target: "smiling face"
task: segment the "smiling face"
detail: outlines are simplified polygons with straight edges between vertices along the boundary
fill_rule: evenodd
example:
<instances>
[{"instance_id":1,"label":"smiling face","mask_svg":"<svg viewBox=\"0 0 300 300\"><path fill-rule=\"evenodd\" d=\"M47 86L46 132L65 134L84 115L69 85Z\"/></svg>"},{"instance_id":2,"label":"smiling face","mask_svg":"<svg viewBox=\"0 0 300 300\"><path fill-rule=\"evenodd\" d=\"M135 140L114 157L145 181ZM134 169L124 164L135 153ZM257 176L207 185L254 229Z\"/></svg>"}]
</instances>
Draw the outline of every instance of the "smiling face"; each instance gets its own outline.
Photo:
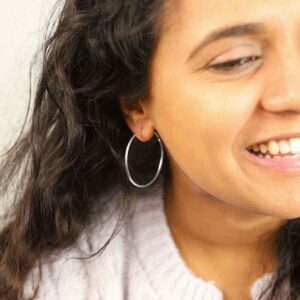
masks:
<instances>
[{"instance_id":1,"label":"smiling face","mask_svg":"<svg viewBox=\"0 0 300 300\"><path fill-rule=\"evenodd\" d=\"M168 18L168 27L163 34L155 54L152 67L152 97L147 107L155 128L162 138L171 161L174 184L176 179L185 176L202 192L239 207L269 215L288 218L300 217L300 174L288 174L257 165L245 158L244 153L246 147L257 142L276 135L298 131L300 137L300 4L299 0L283 1L275 0L271 1L251 0L247 1L233 0L224 1L220 0L202 1L191 0L177 2ZM234 30L214 41L208 42L199 49L199 45L210 32L239 25L260 22L260 26L249 26L245 29ZM242 64L224 68L212 66L230 61L239 59L249 57ZM239 33L231 37L232 32ZM198 51L193 50L198 47Z\"/></svg>"},{"instance_id":2,"label":"smiling face","mask_svg":"<svg viewBox=\"0 0 300 300\"><path fill-rule=\"evenodd\" d=\"M260 0L214 0L208 1L190 0L184 1L178 0L173 5L172 11L167 20L168 27L164 31L153 58L152 67L151 89L152 97L144 106L153 125L162 138L171 164L174 185L189 185L195 187L200 196L206 195L247 210L283 218L294 218L300 216L300 174L282 173L256 164L247 159L244 152L246 147L274 136L298 131L300 136L300 0L285 1L275 0L264 1ZM244 58L239 64L216 65ZM225 32L219 33L230 27L239 27Z\"/></svg>"}]
</instances>

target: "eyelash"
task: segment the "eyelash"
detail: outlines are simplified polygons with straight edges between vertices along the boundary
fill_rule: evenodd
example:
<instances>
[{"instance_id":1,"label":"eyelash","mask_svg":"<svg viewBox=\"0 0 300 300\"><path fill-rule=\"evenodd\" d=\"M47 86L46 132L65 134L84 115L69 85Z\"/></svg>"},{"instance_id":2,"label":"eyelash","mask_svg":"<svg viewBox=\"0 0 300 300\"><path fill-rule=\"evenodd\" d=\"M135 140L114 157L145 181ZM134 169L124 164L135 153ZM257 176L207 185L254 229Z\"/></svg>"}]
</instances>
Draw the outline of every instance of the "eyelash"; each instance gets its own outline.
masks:
<instances>
[{"instance_id":1,"label":"eyelash","mask_svg":"<svg viewBox=\"0 0 300 300\"><path fill-rule=\"evenodd\" d=\"M246 63L259 59L260 57L258 56L251 56L247 57L244 57L233 60L227 61L223 63L217 64L212 65L207 68L209 69L213 69L217 71L225 71L229 70L230 71L235 69L240 66L243 66L246 61Z\"/></svg>"}]
</instances>

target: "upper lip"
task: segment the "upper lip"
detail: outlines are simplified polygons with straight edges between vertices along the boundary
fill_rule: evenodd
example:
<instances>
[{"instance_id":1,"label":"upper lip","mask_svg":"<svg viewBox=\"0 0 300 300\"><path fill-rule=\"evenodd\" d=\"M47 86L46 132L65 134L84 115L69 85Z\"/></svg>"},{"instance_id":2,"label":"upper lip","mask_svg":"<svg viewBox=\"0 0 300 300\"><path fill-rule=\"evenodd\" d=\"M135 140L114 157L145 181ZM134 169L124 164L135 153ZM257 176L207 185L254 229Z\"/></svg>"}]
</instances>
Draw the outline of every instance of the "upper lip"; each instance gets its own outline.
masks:
<instances>
[{"instance_id":1,"label":"upper lip","mask_svg":"<svg viewBox=\"0 0 300 300\"><path fill-rule=\"evenodd\" d=\"M259 140L255 142L250 144L248 147L259 144L262 144L272 140L290 139L291 138L300 138L300 132L293 132L289 133L284 133L267 137Z\"/></svg>"}]
</instances>

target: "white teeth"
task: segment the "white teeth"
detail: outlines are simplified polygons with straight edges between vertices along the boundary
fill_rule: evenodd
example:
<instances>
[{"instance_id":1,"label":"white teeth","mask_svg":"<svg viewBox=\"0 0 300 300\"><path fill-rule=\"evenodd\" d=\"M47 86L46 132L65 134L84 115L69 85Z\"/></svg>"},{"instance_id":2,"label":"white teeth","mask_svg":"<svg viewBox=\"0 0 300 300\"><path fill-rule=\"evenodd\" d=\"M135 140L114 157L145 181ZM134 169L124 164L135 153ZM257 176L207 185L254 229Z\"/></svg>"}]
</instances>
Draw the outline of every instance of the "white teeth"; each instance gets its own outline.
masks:
<instances>
[{"instance_id":1,"label":"white teeth","mask_svg":"<svg viewBox=\"0 0 300 300\"><path fill-rule=\"evenodd\" d=\"M277 142L273 141L269 141L271 142L268 142L268 147L269 153L273 155L277 155L279 152L279 144L278 146Z\"/></svg>"},{"instance_id":2,"label":"white teeth","mask_svg":"<svg viewBox=\"0 0 300 300\"><path fill-rule=\"evenodd\" d=\"M260 152L265 154L268 150L267 146L264 144L260 144L259 146Z\"/></svg>"},{"instance_id":3,"label":"white teeth","mask_svg":"<svg viewBox=\"0 0 300 300\"><path fill-rule=\"evenodd\" d=\"M279 144L280 152L282 154L286 154L290 152L290 147L288 142L284 140L280 140L278 144Z\"/></svg>"},{"instance_id":4,"label":"white teeth","mask_svg":"<svg viewBox=\"0 0 300 300\"><path fill-rule=\"evenodd\" d=\"M300 138L293 138L291 139L290 140L290 146L292 154L295 154L300 152Z\"/></svg>"},{"instance_id":5,"label":"white teeth","mask_svg":"<svg viewBox=\"0 0 300 300\"><path fill-rule=\"evenodd\" d=\"M300 138L292 138L288 140L280 140L278 141L272 140L268 142L260 144L253 145L253 146L248 149L250 149L257 153L266 154L270 154L274 156L278 155L279 154L295 154L300 153Z\"/></svg>"}]
</instances>

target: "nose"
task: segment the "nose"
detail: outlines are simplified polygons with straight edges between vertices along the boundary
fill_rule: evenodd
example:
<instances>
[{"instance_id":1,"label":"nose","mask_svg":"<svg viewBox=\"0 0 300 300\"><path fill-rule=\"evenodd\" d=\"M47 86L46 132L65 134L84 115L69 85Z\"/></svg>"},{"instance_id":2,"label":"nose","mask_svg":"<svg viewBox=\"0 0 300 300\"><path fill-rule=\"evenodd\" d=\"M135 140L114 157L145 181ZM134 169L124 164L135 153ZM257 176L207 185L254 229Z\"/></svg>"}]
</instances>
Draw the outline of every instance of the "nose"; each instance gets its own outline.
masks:
<instances>
[{"instance_id":1,"label":"nose","mask_svg":"<svg viewBox=\"0 0 300 300\"><path fill-rule=\"evenodd\" d=\"M300 112L300 48L291 47L287 50L281 52L268 67L269 71L264 80L265 86L264 92L261 100L261 104L266 111L273 112L281 112L285 111L296 112Z\"/></svg>"}]
</instances>

